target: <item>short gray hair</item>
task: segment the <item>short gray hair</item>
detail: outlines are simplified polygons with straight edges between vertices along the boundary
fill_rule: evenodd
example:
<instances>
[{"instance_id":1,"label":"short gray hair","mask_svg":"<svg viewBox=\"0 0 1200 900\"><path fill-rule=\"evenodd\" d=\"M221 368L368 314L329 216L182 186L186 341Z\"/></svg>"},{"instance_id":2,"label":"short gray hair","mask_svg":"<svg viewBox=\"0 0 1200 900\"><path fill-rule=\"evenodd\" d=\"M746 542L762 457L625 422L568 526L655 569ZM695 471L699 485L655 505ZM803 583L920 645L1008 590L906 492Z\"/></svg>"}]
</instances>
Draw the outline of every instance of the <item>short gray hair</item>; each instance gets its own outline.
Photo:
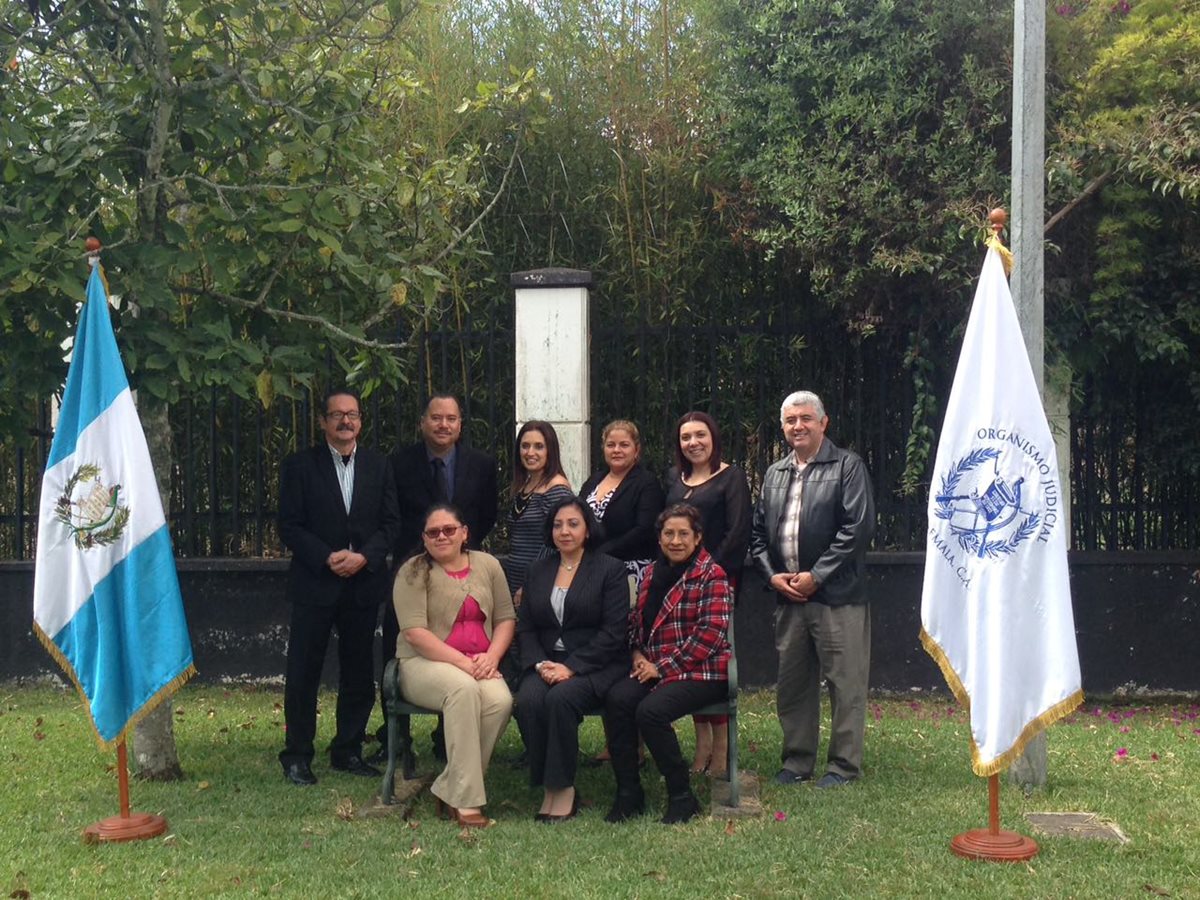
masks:
<instances>
[{"instance_id":1,"label":"short gray hair","mask_svg":"<svg viewBox=\"0 0 1200 900\"><path fill-rule=\"evenodd\" d=\"M791 407L802 406L811 406L817 414L818 418L825 419L826 413L821 398L816 394L810 391L793 391L783 401L780 408L780 422L783 423L785 410Z\"/></svg>"}]
</instances>

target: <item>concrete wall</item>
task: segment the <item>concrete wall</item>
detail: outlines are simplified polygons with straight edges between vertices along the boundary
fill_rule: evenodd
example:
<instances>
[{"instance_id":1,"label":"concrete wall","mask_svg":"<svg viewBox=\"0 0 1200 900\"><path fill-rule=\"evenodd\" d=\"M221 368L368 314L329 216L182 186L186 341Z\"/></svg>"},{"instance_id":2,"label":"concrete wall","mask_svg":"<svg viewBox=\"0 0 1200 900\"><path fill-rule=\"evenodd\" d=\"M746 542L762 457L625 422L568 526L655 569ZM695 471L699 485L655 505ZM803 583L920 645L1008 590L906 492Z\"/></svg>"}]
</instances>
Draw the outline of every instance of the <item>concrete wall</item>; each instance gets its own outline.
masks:
<instances>
[{"instance_id":1,"label":"concrete wall","mask_svg":"<svg viewBox=\"0 0 1200 900\"><path fill-rule=\"evenodd\" d=\"M1071 578L1084 687L1091 694L1108 694L1131 685L1160 692L1200 691L1200 670L1195 652L1200 643L1200 552L1170 553L1084 553L1071 555ZM179 572L200 680L282 679L289 611L284 594L286 560L185 560L179 560ZM939 672L918 642L923 555L918 553L878 553L868 556L873 616L872 687L894 691L946 688ZM56 674L56 666L32 634L32 563L0 562L0 680ZM748 567L736 614L737 652L742 683L747 686L769 685L774 682L776 662L771 626L774 599ZM326 675L334 671L332 657Z\"/></svg>"}]
</instances>

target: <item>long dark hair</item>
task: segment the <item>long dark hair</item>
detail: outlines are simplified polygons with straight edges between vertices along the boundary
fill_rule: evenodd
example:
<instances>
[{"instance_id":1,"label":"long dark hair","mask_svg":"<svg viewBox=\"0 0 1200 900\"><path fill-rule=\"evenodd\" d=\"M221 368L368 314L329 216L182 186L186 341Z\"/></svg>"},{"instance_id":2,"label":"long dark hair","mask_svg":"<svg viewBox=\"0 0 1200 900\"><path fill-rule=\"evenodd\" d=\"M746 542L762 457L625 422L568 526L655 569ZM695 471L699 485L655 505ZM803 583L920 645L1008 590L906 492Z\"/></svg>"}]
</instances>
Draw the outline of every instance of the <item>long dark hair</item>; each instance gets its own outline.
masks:
<instances>
[{"instance_id":1,"label":"long dark hair","mask_svg":"<svg viewBox=\"0 0 1200 900\"><path fill-rule=\"evenodd\" d=\"M690 422L697 422L706 425L712 440L712 451L709 462L712 473L716 473L721 464L721 447L720 432L716 422L709 414L701 411L689 411L680 418L676 425L674 435L674 447L677 466L682 475L686 477L692 475L692 466L683 453L680 445L679 436L680 431L684 425Z\"/></svg>"},{"instance_id":2,"label":"long dark hair","mask_svg":"<svg viewBox=\"0 0 1200 900\"><path fill-rule=\"evenodd\" d=\"M557 476L566 476L562 466L559 441L555 430L550 423L542 420L529 420L518 431L514 445L512 491L515 497L529 477L521 461L520 446L522 438L530 431L537 431L542 434L547 450L547 459L543 474L544 480L548 481Z\"/></svg>"}]
</instances>

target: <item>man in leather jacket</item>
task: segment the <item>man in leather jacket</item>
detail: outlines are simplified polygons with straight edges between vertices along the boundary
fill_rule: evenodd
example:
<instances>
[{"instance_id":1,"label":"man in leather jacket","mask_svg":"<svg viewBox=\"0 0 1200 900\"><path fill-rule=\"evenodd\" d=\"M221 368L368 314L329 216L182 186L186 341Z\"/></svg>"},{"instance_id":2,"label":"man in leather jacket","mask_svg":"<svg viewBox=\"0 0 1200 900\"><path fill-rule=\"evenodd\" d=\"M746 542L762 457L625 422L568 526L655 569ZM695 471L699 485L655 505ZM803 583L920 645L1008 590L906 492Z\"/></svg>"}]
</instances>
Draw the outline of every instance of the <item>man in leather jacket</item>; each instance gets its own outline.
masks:
<instances>
[{"instance_id":1,"label":"man in leather jacket","mask_svg":"<svg viewBox=\"0 0 1200 900\"><path fill-rule=\"evenodd\" d=\"M813 779L820 728L820 683L823 678L831 691L832 719L826 770L816 787L837 787L861 776L870 648L870 619L864 580L864 558L875 528L875 511L869 475L861 458L824 437L828 421L821 399L809 391L792 392L780 406L783 435L793 452L768 468L752 523L751 555L776 596L775 631L779 661L777 711L783 733L782 765L775 782L788 785Z\"/></svg>"}]
</instances>

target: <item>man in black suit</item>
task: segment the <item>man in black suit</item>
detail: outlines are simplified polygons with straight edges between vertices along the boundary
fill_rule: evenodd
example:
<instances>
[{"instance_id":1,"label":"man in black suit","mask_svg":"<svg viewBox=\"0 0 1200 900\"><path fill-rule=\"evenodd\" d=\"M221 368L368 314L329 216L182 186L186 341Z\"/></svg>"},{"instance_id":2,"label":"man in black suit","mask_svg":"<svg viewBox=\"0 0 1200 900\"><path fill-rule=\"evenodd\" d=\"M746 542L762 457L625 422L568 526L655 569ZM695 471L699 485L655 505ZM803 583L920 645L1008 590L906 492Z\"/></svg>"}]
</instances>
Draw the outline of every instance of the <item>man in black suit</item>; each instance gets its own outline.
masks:
<instances>
[{"instance_id":1,"label":"man in black suit","mask_svg":"<svg viewBox=\"0 0 1200 900\"><path fill-rule=\"evenodd\" d=\"M284 461L281 472L279 524L281 539L292 552L287 591L291 606L285 689L286 748L278 755L287 778L297 786L317 783L311 768L320 677L331 630L337 628L339 675L335 736L330 746L331 767L359 776L379 776L379 771L361 760L362 744L373 701L373 639L379 604L388 596L392 577L386 560L400 525L394 479L387 456L356 444L362 421L358 396L341 387L326 394L320 420L325 439L312 448L295 453Z\"/></svg>"},{"instance_id":2,"label":"man in black suit","mask_svg":"<svg viewBox=\"0 0 1200 900\"><path fill-rule=\"evenodd\" d=\"M462 429L461 407L456 396L449 393L434 393L427 402L418 425L422 440L391 455L402 522L393 550L396 567L422 550L421 534L428 509L438 503L451 503L458 509L468 530L470 548L478 550L496 523L498 499L496 461L490 454L459 445ZM389 601L384 608L382 628L384 665L395 654L399 630L394 608ZM386 760L386 726L378 730L381 749L371 760ZM435 754L444 759L440 724L434 735Z\"/></svg>"},{"instance_id":3,"label":"man in black suit","mask_svg":"<svg viewBox=\"0 0 1200 900\"><path fill-rule=\"evenodd\" d=\"M470 535L469 547L478 550L496 523L498 497L496 462L493 456L458 444L462 430L461 406L454 394L438 393L430 397L419 422L421 441L395 452L391 457L401 516L401 528L394 547L394 559L397 566L422 550L421 533L427 511L437 502L451 502L459 511ZM394 648L385 645L386 656L394 655Z\"/></svg>"}]
</instances>

